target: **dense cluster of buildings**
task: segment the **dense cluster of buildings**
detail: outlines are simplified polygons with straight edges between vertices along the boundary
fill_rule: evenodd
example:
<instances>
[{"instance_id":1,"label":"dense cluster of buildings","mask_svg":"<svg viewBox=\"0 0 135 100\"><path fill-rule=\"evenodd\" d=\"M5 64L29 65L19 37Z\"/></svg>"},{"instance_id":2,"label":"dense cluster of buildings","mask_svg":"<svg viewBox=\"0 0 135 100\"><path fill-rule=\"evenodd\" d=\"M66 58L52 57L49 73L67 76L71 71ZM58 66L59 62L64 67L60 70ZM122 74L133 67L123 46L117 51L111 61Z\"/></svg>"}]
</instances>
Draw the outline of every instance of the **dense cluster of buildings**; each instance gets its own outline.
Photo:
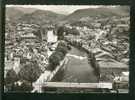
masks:
<instances>
[{"instance_id":1,"label":"dense cluster of buildings","mask_svg":"<svg viewBox=\"0 0 135 100\"><path fill-rule=\"evenodd\" d=\"M129 17L121 17L113 16L110 18L91 18L89 17L85 18L81 18L78 22L70 24L65 24L65 28L66 27L70 29L77 29L80 34L81 35L64 34L65 40L82 48L89 52L93 52L95 59L96 57L96 62L99 66L100 76L100 81L103 82L117 82L117 81L121 82L125 81L127 85L128 84L129 77L129 70L128 72L129 66L129 27L130 21ZM16 25L10 25L10 23L6 23L5 44L5 76L7 72L7 71L11 69L13 69L17 74L20 70L22 65L27 63L29 61L37 61L38 65L42 71L44 73L46 69L49 62L48 60L50 55L52 54L54 50L53 48L56 48L58 44L57 41L57 36L52 34L55 32L52 30L47 31L43 30L40 26L36 24L20 23ZM39 79L39 80L43 80L42 75Z\"/></svg>"},{"instance_id":2,"label":"dense cluster of buildings","mask_svg":"<svg viewBox=\"0 0 135 100\"><path fill-rule=\"evenodd\" d=\"M125 80L123 81L128 81L128 77L129 61L129 27L130 21L129 17L121 17L113 16L115 17L107 18L100 18L96 20L91 20L90 24L87 18L87 23L89 23L89 24L81 26L80 21L79 24L73 24L72 27L74 27L79 30L80 34L79 36L70 35L66 36L65 37L66 40L71 42L74 43L74 44L86 49L86 50L91 52L94 54L97 61L99 65L100 71L100 81L107 82L113 82L114 78L119 76L124 75L121 73L124 73Z\"/></svg>"},{"instance_id":3,"label":"dense cluster of buildings","mask_svg":"<svg viewBox=\"0 0 135 100\"><path fill-rule=\"evenodd\" d=\"M16 25L14 30L15 30L13 34L7 31L6 33L5 40L5 74L9 69L13 68L12 64L11 65L8 63L12 63L15 65L17 63L19 70L21 65L26 59L27 61L36 60L43 71L45 68L48 63L47 47L47 43L44 39L44 42L41 37L40 39L41 32L38 30L40 30L40 26L35 24L20 23ZM10 37L11 34L14 35L14 40L11 38ZM17 57L18 61L16 61L16 59Z\"/></svg>"},{"instance_id":4,"label":"dense cluster of buildings","mask_svg":"<svg viewBox=\"0 0 135 100\"><path fill-rule=\"evenodd\" d=\"M4 76L6 80L7 74L8 72L12 70L15 72L18 77L19 77L19 73L24 66L30 63L33 63L33 61L37 63L39 68L42 72L41 77L44 72L46 76L47 74L47 72L46 71L49 64L49 59L50 55L54 52L54 50L57 46L57 37L54 33L53 27L50 25L43 29L39 25L35 24L24 23L20 23L14 26L14 29L10 23L7 23L6 27L5 44L5 61ZM17 82L17 84L22 84L24 80L19 79ZM41 81L46 79L47 76L44 77L37 79ZM11 84L15 84L16 82L12 83L11 81ZM7 86L8 85L6 84L4 85ZM9 89L6 87L6 88L4 89ZM27 83L26 81L25 83ZM10 90L6 90L8 91ZM20 86L21 88L21 85Z\"/></svg>"}]
</instances>

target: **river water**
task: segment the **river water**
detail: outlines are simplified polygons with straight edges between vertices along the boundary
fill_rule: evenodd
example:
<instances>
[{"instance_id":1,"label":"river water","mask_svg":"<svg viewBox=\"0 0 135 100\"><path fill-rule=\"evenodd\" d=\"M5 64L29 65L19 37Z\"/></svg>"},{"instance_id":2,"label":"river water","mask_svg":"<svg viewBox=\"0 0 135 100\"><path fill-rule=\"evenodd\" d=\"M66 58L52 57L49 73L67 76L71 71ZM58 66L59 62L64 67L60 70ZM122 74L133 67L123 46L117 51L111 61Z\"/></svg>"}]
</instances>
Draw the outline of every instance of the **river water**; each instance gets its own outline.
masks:
<instances>
[{"instance_id":1,"label":"river water","mask_svg":"<svg viewBox=\"0 0 135 100\"><path fill-rule=\"evenodd\" d=\"M88 63L87 54L85 52L78 49L74 47L72 47L71 52L70 50L68 55L73 55L71 56L67 56L69 60L69 61L66 66L66 68L64 72L64 76L63 77L62 82L71 82L86 83L93 83L98 82L98 80L95 74L94 75L94 70L90 64ZM77 57L78 55L78 59ZM81 58L83 59L80 59Z\"/></svg>"},{"instance_id":2,"label":"river water","mask_svg":"<svg viewBox=\"0 0 135 100\"><path fill-rule=\"evenodd\" d=\"M94 75L94 70L90 64L88 63L87 54L83 51L76 48L72 46L71 47L72 49L68 52L67 56L69 60L67 64L66 65L66 69L65 69L63 74L61 75L60 73L60 77L62 77L61 83L62 82L70 82L91 83L98 82L98 80L95 74ZM56 42L57 40L57 36L53 34L53 30L49 30L47 34L48 39L46 40L49 42Z\"/></svg>"}]
</instances>

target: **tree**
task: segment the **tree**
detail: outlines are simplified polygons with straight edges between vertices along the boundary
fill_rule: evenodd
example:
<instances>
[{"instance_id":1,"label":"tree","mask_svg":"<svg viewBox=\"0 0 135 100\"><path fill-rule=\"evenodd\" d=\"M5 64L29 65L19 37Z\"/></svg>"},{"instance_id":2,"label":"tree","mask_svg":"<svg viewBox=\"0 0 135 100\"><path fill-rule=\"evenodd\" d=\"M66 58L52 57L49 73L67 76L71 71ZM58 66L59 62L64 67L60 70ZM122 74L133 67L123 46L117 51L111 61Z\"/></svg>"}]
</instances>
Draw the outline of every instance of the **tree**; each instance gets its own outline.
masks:
<instances>
[{"instance_id":1,"label":"tree","mask_svg":"<svg viewBox=\"0 0 135 100\"><path fill-rule=\"evenodd\" d=\"M58 47L61 46L67 46L67 43L65 41L61 41L58 43Z\"/></svg>"},{"instance_id":2,"label":"tree","mask_svg":"<svg viewBox=\"0 0 135 100\"><path fill-rule=\"evenodd\" d=\"M41 34L42 29L40 27L37 31L33 31L33 34L36 36L40 39L42 39L42 32Z\"/></svg>"},{"instance_id":3,"label":"tree","mask_svg":"<svg viewBox=\"0 0 135 100\"><path fill-rule=\"evenodd\" d=\"M65 55L67 52L68 48L66 43L64 42L60 42L57 47L55 51L49 58L49 65L47 69L52 71L53 70L55 69L58 64L59 66L60 61L64 59Z\"/></svg>"},{"instance_id":4,"label":"tree","mask_svg":"<svg viewBox=\"0 0 135 100\"><path fill-rule=\"evenodd\" d=\"M54 52L49 58L49 63L55 66L59 65L59 63L61 59L59 55L58 56L57 52Z\"/></svg>"},{"instance_id":5,"label":"tree","mask_svg":"<svg viewBox=\"0 0 135 100\"><path fill-rule=\"evenodd\" d=\"M7 88L7 91L12 91L14 87L13 87L15 82L18 81L18 77L16 73L13 69L11 69L7 72L6 76L5 80L4 80L6 88Z\"/></svg>"},{"instance_id":6,"label":"tree","mask_svg":"<svg viewBox=\"0 0 135 100\"><path fill-rule=\"evenodd\" d=\"M59 56L55 53L53 53L49 58L49 65L47 69L52 71L57 67L55 66L59 65L60 61L60 56Z\"/></svg>"},{"instance_id":7,"label":"tree","mask_svg":"<svg viewBox=\"0 0 135 100\"><path fill-rule=\"evenodd\" d=\"M63 60L65 56L65 54L61 53L63 52L57 51L56 56L57 54L60 58L60 60Z\"/></svg>"},{"instance_id":8,"label":"tree","mask_svg":"<svg viewBox=\"0 0 135 100\"><path fill-rule=\"evenodd\" d=\"M62 52L58 51L54 52L49 58L49 65L47 69L52 71L53 70L57 67L55 66L58 66L61 60L63 60L65 56Z\"/></svg>"},{"instance_id":9,"label":"tree","mask_svg":"<svg viewBox=\"0 0 135 100\"><path fill-rule=\"evenodd\" d=\"M75 35L79 35L80 34L78 30L74 28L71 30L71 34Z\"/></svg>"},{"instance_id":10,"label":"tree","mask_svg":"<svg viewBox=\"0 0 135 100\"><path fill-rule=\"evenodd\" d=\"M69 45L67 45L68 50L71 50L71 46Z\"/></svg>"},{"instance_id":11,"label":"tree","mask_svg":"<svg viewBox=\"0 0 135 100\"><path fill-rule=\"evenodd\" d=\"M6 86L8 84L12 84L17 81L18 81L18 77L16 73L13 69L11 69L7 72L6 76L5 81Z\"/></svg>"},{"instance_id":12,"label":"tree","mask_svg":"<svg viewBox=\"0 0 135 100\"><path fill-rule=\"evenodd\" d=\"M68 48L66 43L64 42L60 42L57 47L56 50L56 51L61 52L64 54L64 57L67 52Z\"/></svg>"},{"instance_id":13,"label":"tree","mask_svg":"<svg viewBox=\"0 0 135 100\"><path fill-rule=\"evenodd\" d=\"M57 31L58 40L62 40L64 38L64 34L63 34L65 30L63 26L60 26Z\"/></svg>"},{"instance_id":14,"label":"tree","mask_svg":"<svg viewBox=\"0 0 135 100\"><path fill-rule=\"evenodd\" d=\"M39 77L40 76L42 71L41 70L36 61L33 61L29 62L29 63L24 65L21 69L19 73L19 78L23 80L27 80L27 81L31 82L31 86L32 84L32 82L36 81Z\"/></svg>"},{"instance_id":15,"label":"tree","mask_svg":"<svg viewBox=\"0 0 135 100\"><path fill-rule=\"evenodd\" d=\"M67 49L69 48L62 46L58 46L56 49L56 51L61 52L65 55L67 53Z\"/></svg>"},{"instance_id":16,"label":"tree","mask_svg":"<svg viewBox=\"0 0 135 100\"><path fill-rule=\"evenodd\" d=\"M25 80L21 80L20 83L21 81L21 85L17 84L19 83L14 84L13 91L22 92L27 92L28 90L28 92L32 91L33 87L32 87L30 82Z\"/></svg>"},{"instance_id":17,"label":"tree","mask_svg":"<svg viewBox=\"0 0 135 100\"><path fill-rule=\"evenodd\" d=\"M26 64L24 63L28 62L29 59L26 58L21 56L20 63L21 64Z\"/></svg>"}]
</instances>

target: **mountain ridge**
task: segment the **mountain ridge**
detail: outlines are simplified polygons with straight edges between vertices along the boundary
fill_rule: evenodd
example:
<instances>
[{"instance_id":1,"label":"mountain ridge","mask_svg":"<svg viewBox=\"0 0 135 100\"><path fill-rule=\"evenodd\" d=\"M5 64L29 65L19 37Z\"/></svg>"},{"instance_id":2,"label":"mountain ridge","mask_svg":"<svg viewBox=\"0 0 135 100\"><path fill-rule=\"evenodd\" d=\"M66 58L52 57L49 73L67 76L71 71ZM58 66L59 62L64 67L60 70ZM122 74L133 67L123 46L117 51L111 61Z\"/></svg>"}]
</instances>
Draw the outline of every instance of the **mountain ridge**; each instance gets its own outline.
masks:
<instances>
[{"instance_id":1,"label":"mountain ridge","mask_svg":"<svg viewBox=\"0 0 135 100\"><path fill-rule=\"evenodd\" d=\"M83 17L95 17L99 15L103 17L118 16L129 16L129 11L128 13L129 10L127 9L130 9L124 6L122 7L117 6L119 7L106 7L94 8L80 9L77 10L72 13L64 18L63 20L74 21L74 20L78 20Z\"/></svg>"},{"instance_id":2,"label":"mountain ridge","mask_svg":"<svg viewBox=\"0 0 135 100\"><path fill-rule=\"evenodd\" d=\"M16 21L20 20L18 21L24 21L22 20L26 21L33 20L33 21L37 19L38 21L43 19L46 20L51 20L49 21L56 19L56 20L60 18L60 17L64 17L66 16L62 14L58 14L54 12L47 10L42 10L34 8L30 8L29 10L29 8L17 7L7 7L6 10L6 20Z\"/></svg>"},{"instance_id":3,"label":"mountain ridge","mask_svg":"<svg viewBox=\"0 0 135 100\"><path fill-rule=\"evenodd\" d=\"M77 21L84 17L84 18L87 17L94 17L99 16L103 17L118 16L129 16L129 11L130 11L128 7L126 6L108 7L110 6L106 7L102 6L104 7L96 8L91 8L83 9L79 9L68 15L61 14L51 11L47 10L43 10L36 8L31 8L15 7L7 7L6 10L6 19L9 19L15 21L19 20L22 21L27 21L31 20L32 22L37 21L40 23L44 24L46 22L44 21L49 22L49 21L52 22L58 22L63 21L68 22Z\"/></svg>"}]
</instances>

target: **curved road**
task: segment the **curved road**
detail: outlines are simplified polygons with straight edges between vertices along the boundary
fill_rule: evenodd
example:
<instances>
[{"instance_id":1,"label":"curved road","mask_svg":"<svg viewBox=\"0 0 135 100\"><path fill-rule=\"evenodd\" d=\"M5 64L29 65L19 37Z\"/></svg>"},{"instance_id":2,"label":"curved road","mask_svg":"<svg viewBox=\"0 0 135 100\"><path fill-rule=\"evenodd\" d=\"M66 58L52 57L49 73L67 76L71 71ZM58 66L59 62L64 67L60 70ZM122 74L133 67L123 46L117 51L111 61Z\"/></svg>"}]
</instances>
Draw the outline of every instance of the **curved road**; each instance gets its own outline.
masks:
<instances>
[{"instance_id":1,"label":"curved road","mask_svg":"<svg viewBox=\"0 0 135 100\"><path fill-rule=\"evenodd\" d=\"M98 80L94 73L92 66L89 65L91 64L88 64L87 54L85 52L78 49L74 47L73 46L70 52L69 50L69 53L67 57L68 57L69 61L66 66L66 67L63 78L62 82L73 82L86 83L90 83L94 82L92 83L98 82ZM83 59L80 59L81 58Z\"/></svg>"}]
</instances>

